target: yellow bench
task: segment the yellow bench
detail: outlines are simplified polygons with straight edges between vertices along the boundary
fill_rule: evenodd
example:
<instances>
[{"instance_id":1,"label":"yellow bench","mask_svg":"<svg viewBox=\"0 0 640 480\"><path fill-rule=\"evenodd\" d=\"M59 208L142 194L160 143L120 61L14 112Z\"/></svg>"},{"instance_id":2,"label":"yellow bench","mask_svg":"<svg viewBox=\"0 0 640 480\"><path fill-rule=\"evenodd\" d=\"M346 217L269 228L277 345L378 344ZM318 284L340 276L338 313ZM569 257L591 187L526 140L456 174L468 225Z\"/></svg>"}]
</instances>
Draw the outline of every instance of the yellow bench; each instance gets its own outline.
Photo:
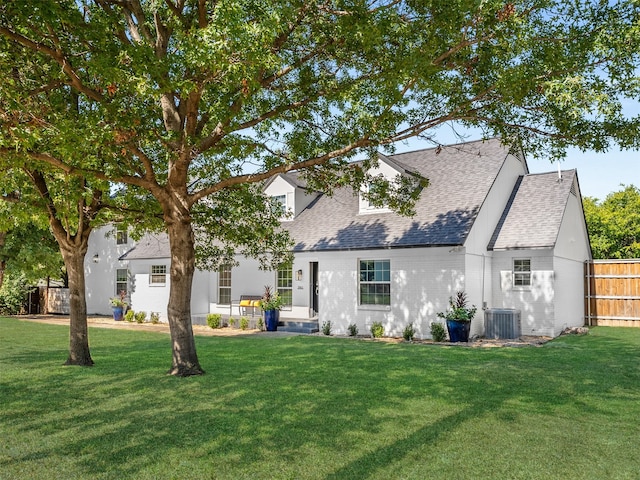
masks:
<instances>
[{"instance_id":1,"label":"yellow bench","mask_svg":"<svg viewBox=\"0 0 640 480\"><path fill-rule=\"evenodd\" d=\"M257 295L242 295L240 299L231 302L230 309L230 315L233 315L233 307L238 307L238 315L246 315L250 308L251 310L251 317L255 316L256 313L260 311L261 303L261 296Z\"/></svg>"}]
</instances>

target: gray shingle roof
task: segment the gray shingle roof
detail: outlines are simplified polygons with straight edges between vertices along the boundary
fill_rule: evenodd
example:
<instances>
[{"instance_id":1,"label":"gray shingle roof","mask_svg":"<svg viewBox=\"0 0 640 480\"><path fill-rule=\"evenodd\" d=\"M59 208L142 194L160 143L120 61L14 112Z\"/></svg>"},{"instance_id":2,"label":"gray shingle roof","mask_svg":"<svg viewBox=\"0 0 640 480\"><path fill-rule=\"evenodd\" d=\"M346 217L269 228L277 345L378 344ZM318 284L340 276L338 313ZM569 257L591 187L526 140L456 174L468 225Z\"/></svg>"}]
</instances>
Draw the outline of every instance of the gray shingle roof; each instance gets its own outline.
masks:
<instances>
[{"instance_id":1,"label":"gray shingle roof","mask_svg":"<svg viewBox=\"0 0 640 480\"><path fill-rule=\"evenodd\" d=\"M410 218L391 213L379 213L359 214L358 196L348 187L336 190L332 198L323 194L293 220L285 224L295 242L294 251L339 250L423 246L443 246L463 244L484 201L509 151L498 139L449 146L439 149L435 148L388 156L395 162L428 178L430 183L416 204L416 215Z\"/></svg>"},{"instance_id":2,"label":"gray shingle roof","mask_svg":"<svg viewBox=\"0 0 640 480\"><path fill-rule=\"evenodd\" d=\"M464 244L471 227L509 152L509 148L496 139L442 147L440 151L434 148L384 157L406 170L419 173L429 179L430 184L423 192L416 205L415 217L403 217L391 212L359 214L359 198L350 187L337 189L332 197L321 195L293 220L283 223L294 240L294 251L346 250L427 246L452 246ZM525 175L521 177L516 186L488 247L494 249L549 247L554 246L570 190L576 176L575 170L563 172L564 182L557 182L557 173ZM146 235L120 259L141 259L170 258L168 236L164 233ZM305 185L294 171L289 180L298 187Z\"/></svg>"},{"instance_id":3,"label":"gray shingle roof","mask_svg":"<svg viewBox=\"0 0 640 480\"><path fill-rule=\"evenodd\" d=\"M488 245L488 250L499 250L525 248L550 248L555 246L560 227L571 190L576 180L576 170L562 171L562 180L560 181L557 173L532 174L520 177L514 188L510 199Z\"/></svg>"},{"instance_id":4,"label":"gray shingle roof","mask_svg":"<svg viewBox=\"0 0 640 480\"><path fill-rule=\"evenodd\" d=\"M165 233L148 233L143 236L135 245L133 248L120 257L120 260L143 259L170 258L170 249L168 235Z\"/></svg>"}]
</instances>

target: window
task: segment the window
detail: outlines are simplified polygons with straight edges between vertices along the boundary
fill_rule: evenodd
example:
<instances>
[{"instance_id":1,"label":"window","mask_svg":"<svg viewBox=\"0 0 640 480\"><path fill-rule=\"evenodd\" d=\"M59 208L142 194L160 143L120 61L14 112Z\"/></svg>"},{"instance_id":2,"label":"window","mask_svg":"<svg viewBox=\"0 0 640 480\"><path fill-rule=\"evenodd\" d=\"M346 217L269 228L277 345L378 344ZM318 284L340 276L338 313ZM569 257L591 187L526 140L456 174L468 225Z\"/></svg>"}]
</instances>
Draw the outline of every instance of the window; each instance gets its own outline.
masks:
<instances>
[{"instance_id":1,"label":"window","mask_svg":"<svg viewBox=\"0 0 640 480\"><path fill-rule=\"evenodd\" d=\"M231 304L231 265L221 265L218 274L218 304L227 305Z\"/></svg>"},{"instance_id":2,"label":"window","mask_svg":"<svg viewBox=\"0 0 640 480\"><path fill-rule=\"evenodd\" d=\"M360 305L390 305L390 260L361 260L359 268L360 272L359 278L360 280Z\"/></svg>"},{"instance_id":3,"label":"window","mask_svg":"<svg viewBox=\"0 0 640 480\"><path fill-rule=\"evenodd\" d=\"M513 264L513 285L516 287L526 287L531 286L531 259L514 259Z\"/></svg>"},{"instance_id":4,"label":"window","mask_svg":"<svg viewBox=\"0 0 640 480\"><path fill-rule=\"evenodd\" d=\"M372 182L366 185L360 194L359 209L361 214L376 213L385 213L391 211L386 203L379 205L375 205L369 195L372 195L377 198L381 197L385 190L385 186L379 183Z\"/></svg>"},{"instance_id":5,"label":"window","mask_svg":"<svg viewBox=\"0 0 640 480\"><path fill-rule=\"evenodd\" d=\"M155 285L166 285L166 265L152 265L151 268L150 280L150 284Z\"/></svg>"},{"instance_id":6,"label":"window","mask_svg":"<svg viewBox=\"0 0 640 480\"><path fill-rule=\"evenodd\" d=\"M372 196L376 197L384 193L384 188L378 183L369 183L367 186L367 191L368 195L372 195ZM371 199L367 199L367 207L375 209L378 208L382 208L375 205L374 204Z\"/></svg>"},{"instance_id":7,"label":"window","mask_svg":"<svg viewBox=\"0 0 640 480\"><path fill-rule=\"evenodd\" d=\"M280 267L277 272L276 287L277 285L277 292L282 300L284 306L292 306L292 300L293 270L291 264L287 264Z\"/></svg>"},{"instance_id":8,"label":"window","mask_svg":"<svg viewBox=\"0 0 640 480\"><path fill-rule=\"evenodd\" d=\"M116 269L116 290L115 295L120 295L122 291L126 295L128 292L128 269Z\"/></svg>"},{"instance_id":9,"label":"window","mask_svg":"<svg viewBox=\"0 0 640 480\"><path fill-rule=\"evenodd\" d=\"M272 201L272 206L274 213L282 217L284 217L287 211L286 207L287 207L287 195L279 195L271 197Z\"/></svg>"},{"instance_id":10,"label":"window","mask_svg":"<svg viewBox=\"0 0 640 480\"><path fill-rule=\"evenodd\" d=\"M128 243L128 239L127 230L122 230L118 229L116 232L116 241L117 245L127 244Z\"/></svg>"}]
</instances>

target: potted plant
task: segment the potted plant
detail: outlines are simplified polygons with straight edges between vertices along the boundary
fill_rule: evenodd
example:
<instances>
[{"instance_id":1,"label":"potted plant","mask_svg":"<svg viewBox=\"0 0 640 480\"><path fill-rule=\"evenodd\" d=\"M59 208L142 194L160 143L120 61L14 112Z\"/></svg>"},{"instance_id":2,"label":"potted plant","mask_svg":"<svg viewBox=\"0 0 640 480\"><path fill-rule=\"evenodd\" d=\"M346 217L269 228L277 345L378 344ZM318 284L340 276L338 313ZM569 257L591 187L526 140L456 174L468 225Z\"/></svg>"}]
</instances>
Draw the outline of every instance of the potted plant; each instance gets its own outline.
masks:
<instances>
[{"instance_id":1,"label":"potted plant","mask_svg":"<svg viewBox=\"0 0 640 480\"><path fill-rule=\"evenodd\" d=\"M126 293L122 290L118 296L110 299L111 308L112 306L113 317L115 321L122 321L123 319L124 312L128 305L125 299Z\"/></svg>"},{"instance_id":2,"label":"potted plant","mask_svg":"<svg viewBox=\"0 0 640 480\"><path fill-rule=\"evenodd\" d=\"M260 305L264 313L265 325L267 331L276 331L279 320L279 311L282 305L282 300L277 292L272 292L271 286L265 286L265 291L261 300Z\"/></svg>"},{"instance_id":3,"label":"potted plant","mask_svg":"<svg viewBox=\"0 0 640 480\"><path fill-rule=\"evenodd\" d=\"M445 312L437 313L437 316L446 320L447 329L449 334L449 338L451 342L468 342L471 322L478 308L474 305L468 308L467 294L463 291L457 291L455 297L449 297L449 309Z\"/></svg>"}]
</instances>

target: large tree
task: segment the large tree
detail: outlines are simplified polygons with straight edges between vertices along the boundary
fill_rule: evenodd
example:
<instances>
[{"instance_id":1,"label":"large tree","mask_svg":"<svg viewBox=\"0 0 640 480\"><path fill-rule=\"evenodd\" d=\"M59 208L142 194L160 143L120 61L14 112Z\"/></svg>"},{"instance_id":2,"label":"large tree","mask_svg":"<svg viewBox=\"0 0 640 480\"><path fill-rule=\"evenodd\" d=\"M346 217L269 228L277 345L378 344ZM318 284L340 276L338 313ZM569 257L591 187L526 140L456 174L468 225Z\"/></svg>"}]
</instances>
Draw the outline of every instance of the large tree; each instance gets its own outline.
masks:
<instances>
[{"instance_id":1,"label":"large tree","mask_svg":"<svg viewBox=\"0 0 640 480\"><path fill-rule=\"evenodd\" d=\"M339 1L325 0L126 0L44 0L40 2L5 2L0 8L0 73L6 80L0 87L3 114L30 115L34 121L2 134L0 149L45 163L70 174L89 176L132 187L134 198L150 193L159 206L171 244L171 288L168 313L173 345L173 375L201 374L190 321L190 293L195 264L194 214L206 198L206 206L218 212L212 230L222 244L242 240L250 252L269 241L268 229L250 238L240 234L223 214L242 216L243 208L262 206L259 188L250 186L284 171L302 170L310 187L329 192L337 185L349 183L357 189L370 180L361 168L349 168L347 162L358 154L372 159L377 149L417 135L434 140L438 127L453 123L478 127L509 142L519 142L532 153L560 155L567 145L604 150L613 138L627 147L637 141L637 122L624 119L620 103L625 94L636 95L637 36L633 30L638 8L630 1L611 2L535 0L513 3L496 0L353 0ZM380 189L399 207L403 198L413 198L417 190L403 184L396 189ZM58 92L69 92L78 98L78 111L71 111L56 100ZM95 153L81 157L60 155L66 148ZM29 82L14 83L14 76L28 77ZM50 113L40 122L42 109Z\"/></svg>"},{"instance_id":2,"label":"large tree","mask_svg":"<svg viewBox=\"0 0 640 480\"><path fill-rule=\"evenodd\" d=\"M21 275L32 284L44 278L52 277L56 279L61 279L66 275L63 268L63 263L56 242L49 229L46 219L34 212L25 211L21 208L14 208L16 197L10 196L6 198L9 203L0 202L0 288L1 288L5 274Z\"/></svg>"},{"instance_id":3,"label":"large tree","mask_svg":"<svg viewBox=\"0 0 640 480\"><path fill-rule=\"evenodd\" d=\"M0 182L4 199L20 206L20 210L29 210L33 216L43 217L49 228L48 234L54 237L63 260L68 280L70 307L70 331L69 354L65 363L69 365L92 366L93 362L90 352L88 335L84 262L90 234L97 222L97 218L101 210L109 205L108 186L104 181L97 181L93 184L82 177L68 176L59 171L48 168L46 164L39 165L35 162L25 163L25 158L8 156L11 161L0 159Z\"/></svg>"},{"instance_id":4,"label":"large tree","mask_svg":"<svg viewBox=\"0 0 640 480\"><path fill-rule=\"evenodd\" d=\"M590 197L584 198L584 209L594 259L609 259L640 258L640 191L637 187L630 185L617 192L612 192L602 201Z\"/></svg>"}]
</instances>

